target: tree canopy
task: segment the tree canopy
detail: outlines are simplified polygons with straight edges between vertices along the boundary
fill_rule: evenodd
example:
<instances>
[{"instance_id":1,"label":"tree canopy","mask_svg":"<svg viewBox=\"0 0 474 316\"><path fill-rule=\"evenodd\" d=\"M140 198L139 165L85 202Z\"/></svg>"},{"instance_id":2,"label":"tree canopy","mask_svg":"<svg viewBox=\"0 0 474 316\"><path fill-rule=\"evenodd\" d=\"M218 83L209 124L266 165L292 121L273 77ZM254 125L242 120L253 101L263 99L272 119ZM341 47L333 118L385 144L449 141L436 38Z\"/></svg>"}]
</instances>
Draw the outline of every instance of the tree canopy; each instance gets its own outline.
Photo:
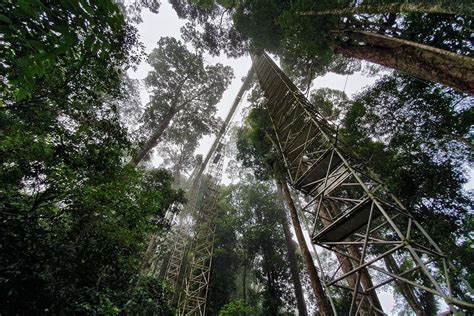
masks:
<instances>
[{"instance_id":1,"label":"tree canopy","mask_svg":"<svg viewBox=\"0 0 474 316\"><path fill-rule=\"evenodd\" d=\"M124 165L124 156L133 149L120 122L118 108L123 95L121 80L125 69L138 60L136 31L125 20L118 6L110 0L92 4L86 1L67 1L48 3L41 1L8 1L1 4L2 46L0 109L0 201L1 231L0 235L1 311L6 314L43 313L94 313L115 314L121 311L161 310L167 305L137 301L144 296L166 292L159 281L140 279L138 271L148 234L164 228L160 220L168 210L176 212L184 201L183 193L172 188L170 175L164 170L137 171Z\"/></svg>"},{"instance_id":2,"label":"tree canopy","mask_svg":"<svg viewBox=\"0 0 474 316\"><path fill-rule=\"evenodd\" d=\"M318 313L332 314L327 295L331 293L337 313L348 314L352 298L340 289L327 292L306 242L297 205L303 200L288 188L285 170L262 92L256 81L251 83L252 70L236 98L238 102L251 82L248 113L232 139L225 135L232 115L223 124L216 114L224 92L234 79L232 67L208 60L221 54L234 58L265 51L277 57L284 71L308 97L315 110L337 128L337 144L374 171L408 208L455 265L452 290L457 298L472 299L461 279L474 283L473 216L473 192L465 189L472 168L474 143L474 63L472 47L473 9L471 1L401 1L397 0L291 1L169 0L180 19L187 19L181 31L182 39L162 36L146 56L137 26L143 22L143 9L157 14L161 4L158 0L113 1L65 0L8 0L0 2L0 223L0 314L139 314L172 315L196 245L199 215L196 208L214 193L214 187L195 187L207 165L196 152L204 136L219 133L215 146L234 141L237 150L220 159L239 168L240 176L222 184L211 229L213 244L207 311L211 315L281 315ZM438 313L440 306L433 294L394 282L397 311L429 315ZM374 84L351 96L342 91L328 88L312 89L315 78L330 73L349 75L363 70L378 76ZM174 244L184 242L177 283L172 286L164 276ZM382 261L388 271L413 267L415 263L395 252ZM343 274L351 269L340 257L321 250L322 270L340 265ZM146 61L151 69L143 80L132 79L129 71ZM371 277L363 267L359 275L364 289L371 288ZM159 169L154 162L142 164L156 149L162 165ZM412 273L417 282L423 285L430 283L422 273ZM201 180L219 183L204 173ZM150 100L142 104L141 97L147 91ZM378 301L377 294L372 290L369 300ZM376 255L370 246L366 253ZM191 182L190 169L196 170Z\"/></svg>"},{"instance_id":3,"label":"tree canopy","mask_svg":"<svg viewBox=\"0 0 474 316\"><path fill-rule=\"evenodd\" d=\"M175 131L189 130L187 134L194 134L199 138L216 130L218 126L218 121L215 117L216 106L225 90L233 78L233 72L230 67L220 64L204 66L203 56L199 53L193 53L188 50L185 45L176 39L167 37L159 40L158 45L148 57L148 62L154 68L145 79L145 83L151 94L151 99L144 112L142 133L150 135L131 161L136 164L142 160L157 143L167 127L171 125Z\"/></svg>"},{"instance_id":4,"label":"tree canopy","mask_svg":"<svg viewBox=\"0 0 474 316\"><path fill-rule=\"evenodd\" d=\"M297 68L297 72L305 71L307 77L314 78L315 74L323 74L328 71L349 72L354 70L353 59L360 59L405 72L421 79L439 82L472 95L474 90L472 72L474 65L469 46L472 20L467 3L462 6L447 4L443 7L458 8L454 15L429 9L444 6L422 1L418 9L408 12L388 11L383 8L391 4L403 4L399 1L389 1L385 3L371 4L371 9L360 12L356 11L349 14L340 14L340 8L363 8L368 4L358 1L344 1L336 3L332 1L301 1L297 2L285 1L245 1L237 2L219 1L197 2L173 1L172 3L179 17L190 20L183 29L183 36L194 43L196 47L205 47L212 55L224 52L230 56L240 56L250 48L254 50L264 49L281 57L292 68ZM332 10L335 12L326 14L304 14L304 12L323 12Z\"/></svg>"}]
</instances>

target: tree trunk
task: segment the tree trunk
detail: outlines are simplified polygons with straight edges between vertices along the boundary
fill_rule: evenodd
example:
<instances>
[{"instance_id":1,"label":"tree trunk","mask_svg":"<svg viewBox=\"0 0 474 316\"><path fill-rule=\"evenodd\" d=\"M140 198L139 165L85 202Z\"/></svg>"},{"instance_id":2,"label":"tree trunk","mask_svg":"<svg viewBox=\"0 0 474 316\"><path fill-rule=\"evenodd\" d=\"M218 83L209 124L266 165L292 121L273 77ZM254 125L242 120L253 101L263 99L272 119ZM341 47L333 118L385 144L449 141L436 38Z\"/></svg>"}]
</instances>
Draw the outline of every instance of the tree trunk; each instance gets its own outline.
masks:
<instances>
[{"instance_id":1,"label":"tree trunk","mask_svg":"<svg viewBox=\"0 0 474 316\"><path fill-rule=\"evenodd\" d=\"M396 282L400 289L401 293L406 300L417 315L424 315L421 305L411 289L406 283ZM366 268L361 270L361 283L364 289L367 289L373 287L373 283L371 277ZM391 255L384 258L386 264L389 271L398 275L398 267L395 261ZM369 296L374 306L382 310L381 304L375 291L370 291ZM327 226L331 223L327 218L331 218L324 206L320 210L322 216L321 218L323 225ZM356 258L360 258L360 250L354 245L352 245L348 248L350 255ZM353 269L353 268L351 263L345 260L345 263L341 267L345 274ZM355 285L355 278L349 278L348 280L352 287ZM346 259L341 255L336 254L339 261ZM332 204L332 208L335 208ZM388 264L390 262L390 267Z\"/></svg>"},{"instance_id":2,"label":"tree trunk","mask_svg":"<svg viewBox=\"0 0 474 316\"><path fill-rule=\"evenodd\" d=\"M355 42L364 42L366 45L360 45L342 42L338 43L334 51L348 57L364 60L401 71L424 80L437 82L474 96L474 59L470 57L460 55L447 51L426 45L371 32L361 31L335 31L334 34L349 36Z\"/></svg>"},{"instance_id":3,"label":"tree trunk","mask_svg":"<svg viewBox=\"0 0 474 316\"><path fill-rule=\"evenodd\" d=\"M148 246L143 256L142 262L141 265L140 270L142 274L147 274L149 271L152 264L151 260L152 260L154 253L156 249L158 240L158 236L155 234L153 234L150 239L148 245Z\"/></svg>"},{"instance_id":4,"label":"tree trunk","mask_svg":"<svg viewBox=\"0 0 474 316\"><path fill-rule=\"evenodd\" d=\"M344 273L347 273L353 270L353 266L351 262L347 258L340 254L335 253L338 261L341 265L341 268ZM360 269L361 275L360 281L363 288L366 289L373 287L373 283L369 274L366 268ZM320 213L321 217L321 221L324 226L327 226L331 224L330 220L331 216L325 206L321 204ZM383 309L377 295L375 291L371 291L368 296L374 307L378 308L382 311ZM352 244L349 248L349 252L352 257L360 258L360 254L358 248ZM353 274L346 279L352 288L355 288L356 282L356 274ZM368 312L368 306L364 306ZM331 205L332 209L335 206Z\"/></svg>"},{"instance_id":5,"label":"tree trunk","mask_svg":"<svg viewBox=\"0 0 474 316\"><path fill-rule=\"evenodd\" d=\"M289 263L291 275L296 297L298 310L300 316L308 316L304 297L300 278L295 246L293 242L292 236L289 225L288 220L284 211L283 211L281 223L282 223L285 239L287 246L287 256Z\"/></svg>"},{"instance_id":6,"label":"tree trunk","mask_svg":"<svg viewBox=\"0 0 474 316\"><path fill-rule=\"evenodd\" d=\"M297 211L285 180L278 180L279 187L279 191L282 192L283 197L286 201L290 213L296 236L306 264L310 278L312 288L316 298L319 309L320 315L333 315L329 301L323 289L322 284L317 271L315 267L314 262L304 238L303 232L297 215Z\"/></svg>"},{"instance_id":7,"label":"tree trunk","mask_svg":"<svg viewBox=\"0 0 474 316\"><path fill-rule=\"evenodd\" d=\"M165 130L169 125L172 119L176 113L175 111L171 111L170 113L166 115L160 123L157 128L139 150L129 163L129 165L133 166L137 166L150 151L156 146L159 139L163 134Z\"/></svg>"},{"instance_id":8,"label":"tree trunk","mask_svg":"<svg viewBox=\"0 0 474 316\"><path fill-rule=\"evenodd\" d=\"M400 292L405 299L416 314L418 316L427 316L422 307L421 303L415 295L412 288L407 284L403 282L396 280L396 284L400 290ZM388 271L394 274L400 274L399 267L392 255L384 257L384 261Z\"/></svg>"},{"instance_id":9,"label":"tree trunk","mask_svg":"<svg viewBox=\"0 0 474 316\"><path fill-rule=\"evenodd\" d=\"M244 264L243 271L242 284L242 288L243 300L245 304L247 302L246 291L246 285L247 267L247 259L245 253L244 255Z\"/></svg>"},{"instance_id":10,"label":"tree trunk","mask_svg":"<svg viewBox=\"0 0 474 316\"><path fill-rule=\"evenodd\" d=\"M424 3L410 3L407 1L400 1L402 2L388 4L362 5L337 9L317 11L310 11L298 12L299 15L304 16L322 16L326 15L347 16L358 14L375 14L398 13L402 12L411 13L421 13L461 15L467 15L472 16L473 13L471 8L467 5L466 6L460 5L452 5L447 3L447 1L438 1L437 3L433 1L427 1Z\"/></svg>"}]
</instances>

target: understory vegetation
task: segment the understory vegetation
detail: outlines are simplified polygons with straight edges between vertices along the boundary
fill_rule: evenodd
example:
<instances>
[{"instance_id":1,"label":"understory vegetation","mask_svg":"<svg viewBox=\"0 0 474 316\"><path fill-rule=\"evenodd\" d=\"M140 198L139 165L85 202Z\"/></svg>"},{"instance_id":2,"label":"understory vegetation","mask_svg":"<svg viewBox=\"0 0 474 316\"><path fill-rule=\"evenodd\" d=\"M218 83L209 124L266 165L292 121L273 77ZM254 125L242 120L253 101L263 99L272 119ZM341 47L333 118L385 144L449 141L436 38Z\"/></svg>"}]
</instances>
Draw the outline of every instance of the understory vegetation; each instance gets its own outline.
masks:
<instances>
[{"instance_id":1,"label":"understory vegetation","mask_svg":"<svg viewBox=\"0 0 474 316\"><path fill-rule=\"evenodd\" d=\"M373 170L412 213L454 264L453 289L456 296L471 302L474 295L458 284L463 279L474 286L474 197L470 180L474 158L474 66L472 38L474 15L471 1L378 1L288 1L168 0L173 10L182 21L181 38L161 37L153 47L144 47L138 30L145 12L155 14L156 26L162 28L159 0L103 0L23 1L3 0L0 4L0 315L46 314L175 315L182 287L173 285L166 276L178 234L192 241L198 195L199 176L195 176L203 162L203 139L226 132L221 141L225 142L224 175L214 210L212 260L206 307L207 315L326 315L314 286L319 272L309 240L310 231L299 209L306 199L287 186L288 178L256 75L243 101L243 120L228 127L216 113L230 106L221 102L225 91L235 82L234 69L213 57L239 58L267 51L311 102L314 110L337 128L340 147L355 154L368 169ZM355 94L315 85L316 78L329 74L349 76L362 73L374 82ZM432 293L419 290L413 292L422 315L433 315L447 310ZM382 288L394 295L394 313L414 313L403 288L393 283ZM348 314L352 298L343 290L332 292L334 308L340 315ZM178 280L183 283L192 252L188 243ZM132 79L129 74L146 63L149 70L143 80ZM338 264L326 251L321 251L322 267ZM419 283L427 284L426 277L418 276ZM409 266L412 262L400 260L399 264Z\"/></svg>"}]
</instances>

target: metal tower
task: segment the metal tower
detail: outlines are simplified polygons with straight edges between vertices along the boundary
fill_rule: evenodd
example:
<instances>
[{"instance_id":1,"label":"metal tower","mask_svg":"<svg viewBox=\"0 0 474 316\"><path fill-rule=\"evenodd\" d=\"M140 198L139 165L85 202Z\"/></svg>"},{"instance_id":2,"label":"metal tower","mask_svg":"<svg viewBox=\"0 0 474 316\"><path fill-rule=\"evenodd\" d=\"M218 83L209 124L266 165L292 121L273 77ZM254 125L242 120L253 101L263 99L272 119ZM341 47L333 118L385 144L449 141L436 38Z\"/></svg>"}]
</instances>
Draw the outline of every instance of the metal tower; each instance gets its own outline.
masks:
<instances>
[{"instance_id":1,"label":"metal tower","mask_svg":"<svg viewBox=\"0 0 474 316\"><path fill-rule=\"evenodd\" d=\"M336 287L352 292L350 314L360 314L365 305L370 305L370 313L383 313L373 299L376 295L375 290L393 281L414 291L427 291L443 299L453 313L456 306L474 308L473 304L461 300L453 294L449 270L454 268L449 262L446 255L437 245L404 205L386 188L379 178L364 165L345 145L338 142L336 129L319 114L316 107L310 103L267 54L252 56L254 68L267 101L266 106L272 122L280 153L287 172L288 180L293 187L307 196L309 201L301 210L310 224L312 241L317 245L329 250L337 256L339 264L330 271L322 271L325 287L329 289ZM466 292L474 292L465 281L459 288ZM378 284L372 284L372 280L376 280Z\"/></svg>"},{"instance_id":2,"label":"metal tower","mask_svg":"<svg viewBox=\"0 0 474 316\"><path fill-rule=\"evenodd\" d=\"M223 140L228 130L228 126L253 78L253 67L248 73L215 140L204 160L193 172L190 180L191 184L187 213L191 218L193 235L186 233L183 227L177 228L176 240L165 273L165 278L173 287L176 291L172 299L172 304L176 303L178 315L205 315L210 273L212 265L212 260L214 240L214 231L215 208L218 196L219 185L222 177L224 146ZM202 175L207 167L207 172L203 177Z\"/></svg>"},{"instance_id":3,"label":"metal tower","mask_svg":"<svg viewBox=\"0 0 474 316\"><path fill-rule=\"evenodd\" d=\"M207 174L202 178L201 183L202 192L203 196L201 204L196 215L196 221L190 254L190 262L188 271L178 303L178 315L205 315L210 273L212 266L212 259L214 247L216 208L219 190L219 185L222 178L223 160L223 151L224 145L220 143L211 158Z\"/></svg>"}]
</instances>

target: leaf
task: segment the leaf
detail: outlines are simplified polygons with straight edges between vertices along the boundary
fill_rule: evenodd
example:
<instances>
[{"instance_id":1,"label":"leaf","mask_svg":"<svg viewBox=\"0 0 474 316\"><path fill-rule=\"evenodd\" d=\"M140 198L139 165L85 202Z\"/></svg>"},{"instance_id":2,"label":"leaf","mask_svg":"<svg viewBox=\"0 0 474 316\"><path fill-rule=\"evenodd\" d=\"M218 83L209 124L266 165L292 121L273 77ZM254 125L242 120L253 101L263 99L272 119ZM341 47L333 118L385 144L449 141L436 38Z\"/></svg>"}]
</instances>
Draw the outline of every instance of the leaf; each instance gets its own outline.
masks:
<instances>
[{"instance_id":1,"label":"leaf","mask_svg":"<svg viewBox=\"0 0 474 316\"><path fill-rule=\"evenodd\" d=\"M6 16L2 14L0 14L0 22L3 22L7 24L12 24L12 21Z\"/></svg>"}]
</instances>

